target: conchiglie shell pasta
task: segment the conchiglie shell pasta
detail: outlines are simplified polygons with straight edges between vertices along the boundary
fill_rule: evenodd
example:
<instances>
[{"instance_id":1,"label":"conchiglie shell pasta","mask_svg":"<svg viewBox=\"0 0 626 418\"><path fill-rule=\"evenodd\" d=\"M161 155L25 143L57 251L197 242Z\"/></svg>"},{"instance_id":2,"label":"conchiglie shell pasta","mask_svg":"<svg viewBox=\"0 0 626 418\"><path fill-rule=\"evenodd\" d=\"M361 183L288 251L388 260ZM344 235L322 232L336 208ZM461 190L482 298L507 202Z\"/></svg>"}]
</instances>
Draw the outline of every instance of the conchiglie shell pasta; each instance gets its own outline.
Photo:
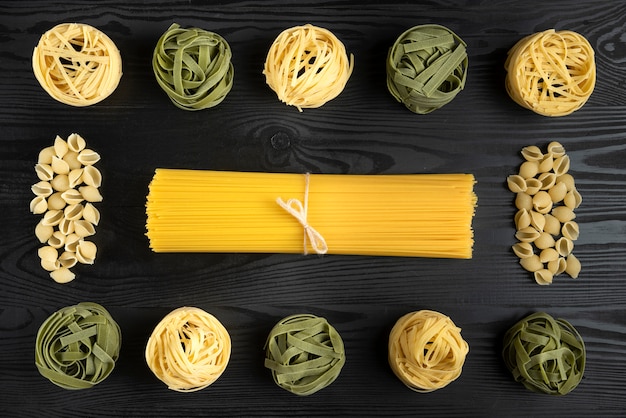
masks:
<instances>
[{"instance_id":1,"label":"conchiglie shell pasta","mask_svg":"<svg viewBox=\"0 0 626 418\"><path fill-rule=\"evenodd\" d=\"M573 210L566 206L559 206L552 209L551 213L559 222L564 223L574 220L576 216Z\"/></svg>"},{"instance_id":2,"label":"conchiglie shell pasta","mask_svg":"<svg viewBox=\"0 0 626 418\"><path fill-rule=\"evenodd\" d=\"M554 247L555 243L555 241L551 234L550 234L546 232L543 232L539 234L539 235L534 241L533 243L537 248L542 250L545 249L549 248Z\"/></svg>"},{"instance_id":3,"label":"conchiglie shell pasta","mask_svg":"<svg viewBox=\"0 0 626 418\"><path fill-rule=\"evenodd\" d=\"M573 278L575 279L579 276L581 269L581 264L579 260L572 254L570 254L566 259L566 265L565 272Z\"/></svg>"},{"instance_id":4,"label":"conchiglie shell pasta","mask_svg":"<svg viewBox=\"0 0 626 418\"><path fill-rule=\"evenodd\" d=\"M560 176L565 174L569 171L570 167L570 161L569 156L565 155L563 155L555 160L553 168L555 175Z\"/></svg>"},{"instance_id":5,"label":"conchiglie shell pasta","mask_svg":"<svg viewBox=\"0 0 626 418\"><path fill-rule=\"evenodd\" d=\"M84 186L79 188L80 193L84 199L88 202L101 202L103 199L97 187L91 186Z\"/></svg>"},{"instance_id":6,"label":"conchiglie shell pasta","mask_svg":"<svg viewBox=\"0 0 626 418\"><path fill-rule=\"evenodd\" d=\"M41 181L31 186L31 191L32 191L34 195L39 196L48 197L54 192L50 183L46 181Z\"/></svg>"},{"instance_id":7,"label":"conchiglie shell pasta","mask_svg":"<svg viewBox=\"0 0 626 418\"><path fill-rule=\"evenodd\" d=\"M539 147L535 146L527 146L522 149L521 153L524 159L528 161L537 161L542 160L544 156L542 152Z\"/></svg>"},{"instance_id":8,"label":"conchiglie shell pasta","mask_svg":"<svg viewBox=\"0 0 626 418\"><path fill-rule=\"evenodd\" d=\"M507 183L509 190L510 190L514 193L525 192L527 188L526 181L522 176L518 175L510 175L507 179Z\"/></svg>"},{"instance_id":9,"label":"conchiglie shell pasta","mask_svg":"<svg viewBox=\"0 0 626 418\"><path fill-rule=\"evenodd\" d=\"M68 150L68 146L65 140L63 140L58 134L55 138L53 148L54 148L54 152L56 157L61 158L66 154Z\"/></svg>"},{"instance_id":10,"label":"conchiglie shell pasta","mask_svg":"<svg viewBox=\"0 0 626 418\"><path fill-rule=\"evenodd\" d=\"M540 260L542 263L546 263L557 260L559 257L559 253L553 248L547 248L543 250L542 250L540 254L539 255Z\"/></svg>"},{"instance_id":11,"label":"conchiglie shell pasta","mask_svg":"<svg viewBox=\"0 0 626 418\"><path fill-rule=\"evenodd\" d=\"M534 272L534 277L536 282L541 285L548 285L552 283L553 281L553 273L547 269L542 269Z\"/></svg>"},{"instance_id":12,"label":"conchiglie shell pasta","mask_svg":"<svg viewBox=\"0 0 626 418\"><path fill-rule=\"evenodd\" d=\"M77 152L77 153L81 151L85 148L86 144L86 141L79 134L73 133L68 136L67 141L68 148L72 151Z\"/></svg>"},{"instance_id":13,"label":"conchiglie shell pasta","mask_svg":"<svg viewBox=\"0 0 626 418\"><path fill-rule=\"evenodd\" d=\"M536 178L528 178L530 179L526 179L526 190L525 192L529 195L533 196L537 194L542 188L542 184L540 180Z\"/></svg>"},{"instance_id":14,"label":"conchiglie shell pasta","mask_svg":"<svg viewBox=\"0 0 626 418\"><path fill-rule=\"evenodd\" d=\"M100 221L100 212L96 209L94 205L90 203L86 203L84 209L82 213L83 218L87 221L97 226Z\"/></svg>"},{"instance_id":15,"label":"conchiglie shell pasta","mask_svg":"<svg viewBox=\"0 0 626 418\"><path fill-rule=\"evenodd\" d=\"M49 209L58 210L64 209L66 205L66 203L62 196L62 192L54 192L48 199L48 207Z\"/></svg>"},{"instance_id":16,"label":"conchiglie shell pasta","mask_svg":"<svg viewBox=\"0 0 626 418\"><path fill-rule=\"evenodd\" d=\"M565 257L570 255L573 250L574 246L573 241L565 237L561 237L556 241L555 246L556 251L562 256Z\"/></svg>"},{"instance_id":17,"label":"conchiglie shell pasta","mask_svg":"<svg viewBox=\"0 0 626 418\"><path fill-rule=\"evenodd\" d=\"M549 271L553 273L554 277L555 276L562 274L566 270L566 266L567 264L565 259L561 257L560 257L555 260L550 261L547 263L547 267Z\"/></svg>"},{"instance_id":18,"label":"conchiglie shell pasta","mask_svg":"<svg viewBox=\"0 0 626 418\"><path fill-rule=\"evenodd\" d=\"M41 150L38 156L38 164L46 164L50 165L52 162L52 157L56 155L55 152L53 145L45 148Z\"/></svg>"},{"instance_id":19,"label":"conchiglie shell pasta","mask_svg":"<svg viewBox=\"0 0 626 418\"><path fill-rule=\"evenodd\" d=\"M83 149L78 155L78 161L80 161L84 166L88 166L92 165L96 163L100 160L100 155L96 152L90 149Z\"/></svg>"},{"instance_id":20,"label":"conchiglie shell pasta","mask_svg":"<svg viewBox=\"0 0 626 418\"><path fill-rule=\"evenodd\" d=\"M63 160L67 163L70 170L70 171L73 170L78 169L83 166L82 165L78 159L78 153L74 151L68 151L64 157L63 156Z\"/></svg>"},{"instance_id":21,"label":"conchiglie shell pasta","mask_svg":"<svg viewBox=\"0 0 626 418\"><path fill-rule=\"evenodd\" d=\"M520 165L519 174L522 178L527 179L535 177L538 173L539 169L539 163L536 161L526 161Z\"/></svg>"},{"instance_id":22,"label":"conchiglie shell pasta","mask_svg":"<svg viewBox=\"0 0 626 418\"><path fill-rule=\"evenodd\" d=\"M62 193L62 196L69 206L70 205L78 204L84 201L84 199L82 193L78 190L74 189L70 189Z\"/></svg>"},{"instance_id":23,"label":"conchiglie shell pasta","mask_svg":"<svg viewBox=\"0 0 626 418\"><path fill-rule=\"evenodd\" d=\"M565 206L573 210L574 209L578 208L582 202L582 197L576 188L572 188L566 195L564 198L563 203L564 201Z\"/></svg>"},{"instance_id":24,"label":"conchiglie shell pasta","mask_svg":"<svg viewBox=\"0 0 626 418\"><path fill-rule=\"evenodd\" d=\"M516 208L520 209L525 209L529 211L532 210L533 206L532 200L532 196L529 195L523 192L520 192L516 194L515 203Z\"/></svg>"},{"instance_id":25,"label":"conchiglie shell pasta","mask_svg":"<svg viewBox=\"0 0 626 418\"><path fill-rule=\"evenodd\" d=\"M50 183L53 189L57 191L64 192L70 189L69 180L69 178L67 174L57 174Z\"/></svg>"},{"instance_id":26,"label":"conchiglie shell pasta","mask_svg":"<svg viewBox=\"0 0 626 418\"><path fill-rule=\"evenodd\" d=\"M516 256L517 256L521 259L522 258L526 258L530 257L534 255L533 248L531 244L526 242L519 242L512 246L512 249Z\"/></svg>"},{"instance_id":27,"label":"conchiglie shell pasta","mask_svg":"<svg viewBox=\"0 0 626 418\"><path fill-rule=\"evenodd\" d=\"M54 231L53 227L48 225L44 225L41 221L36 225L35 230L35 234L40 243L44 243L48 241L52 235Z\"/></svg>"},{"instance_id":28,"label":"conchiglie shell pasta","mask_svg":"<svg viewBox=\"0 0 626 418\"><path fill-rule=\"evenodd\" d=\"M518 240L522 242L533 242L540 236L540 232L539 232L535 229L534 228L529 226L521 229L517 231L515 235Z\"/></svg>"},{"instance_id":29,"label":"conchiglie shell pasta","mask_svg":"<svg viewBox=\"0 0 626 418\"><path fill-rule=\"evenodd\" d=\"M531 223L531 216L527 209L520 209L516 214L514 218L514 221L518 230L528 227Z\"/></svg>"},{"instance_id":30,"label":"conchiglie shell pasta","mask_svg":"<svg viewBox=\"0 0 626 418\"><path fill-rule=\"evenodd\" d=\"M55 270L50 273L50 276L55 282L63 284L63 283L67 283L75 279L75 274L68 269L69 268L62 267L60 268Z\"/></svg>"},{"instance_id":31,"label":"conchiglie shell pasta","mask_svg":"<svg viewBox=\"0 0 626 418\"><path fill-rule=\"evenodd\" d=\"M81 240L76 248L76 257L79 262L83 264L93 264L96 257L97 249L96 245L93 242Z\"/></svg>"},{"instance_id":32,"label":"conchiglie shell pasta","mask_svg":"<svg viewBox=\"0 0 626 418\"><path fill-rule=\"evenodd\" d=\"M43 181L47 181L49 182L54 176L54 172L52 169L51 165L47 164L41 164L39 163L35 165L35 171L37 175L38 178Z\"/></svg>"},{"instance_id":33,"label":"conchiglie shell pasta","mask_svg":"<svg viewBox=\"0 0 626 418\"><path fill-rule=\"evenodd\" d=\"M96 188L101 186L102 176L99 170L93 166L86 166L83 170L83 175L82 177L83 181L86 185L96 187Z\"/></svg>"},{"instance_id":34,"label":"conchiglie shell pasta","mask_svg":"<svg viewBox=\"0 0 626 418\"><path fill-rule=\"evenodd\" d=\"M540 213L545 214L551 211L553 206L552 200L549 194L544 191L539 191L533 198L533 206L534 210Z\"/></svg>"},{"instance_id":35,"label":"conchiglie shell pasta","mask_svg":"<svg viewBox=\"0 0 626 418\"><path fill-rule=\"evenodd\" d=\"M543 269L544 267L543 263L540 261L540 257L536 254L529 257L524 258L520 259L519 263L522 267L528 271L533 272Z\"/></svg>"},{"instance_id":36,"label":"conchiglie shell pasta","mask_svg":"<svg viewBox=\"0 0 626 418\"><path fill-rule=\"evenodd\" d=\"M31 200L30 205L30 209L31 213L36 214L41 214L45 213L48 209L48 203L45 197L43 196L36 196Z\"/></svg>"},{"instance_id":37,"label":"conchiglie shell pasta","mask_svg":"<svg viewBox=\"0 0 626 418\"><path fill-rule=\"evenodd\" d=\"M84 237L91 236L95 234L95 229L93 224L85 220L78 220L74 222L74 224L75 234L79 236L80 237Z\"/></svg>"},{"instance_id":38,"label":"conchiglie shell pasta","mask_svg":"<svg viewBox=\"0 0 626 418\"><path fill-rule=\"evenodd\" d=\"M555 158L561 157L561 156L565 155L565 149L562 144L556 141L553 141L548 144L547 149L548 153L552 154Z\"/></svg>"},{"instance_id":39,"label":"conchiglie shell pasta","mask_svg":"<svg viewBox=\"0 0 626 418\"><path fill-rule=\"evenodd\" d=\"M569 221L564 223L561 230L561 234L565 237L573 241L577 240L579 236L579 227L577 223L573 221Z\"/></svg>"}]
</instances>

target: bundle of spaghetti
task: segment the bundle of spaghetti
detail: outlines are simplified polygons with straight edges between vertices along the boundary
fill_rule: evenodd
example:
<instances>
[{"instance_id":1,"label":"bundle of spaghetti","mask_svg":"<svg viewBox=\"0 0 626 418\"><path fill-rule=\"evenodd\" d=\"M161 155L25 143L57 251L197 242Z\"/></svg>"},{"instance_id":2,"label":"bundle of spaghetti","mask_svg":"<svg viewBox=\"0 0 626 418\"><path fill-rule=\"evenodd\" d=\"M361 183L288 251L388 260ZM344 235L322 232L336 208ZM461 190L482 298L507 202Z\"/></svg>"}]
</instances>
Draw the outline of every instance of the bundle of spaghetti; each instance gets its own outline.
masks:
<instances>
[{"instance_id":1,"label":"bundle of spaghetti","mask_svg":"<svg viewBox=\"0 0 626 418\"><path fill-rule=\"evenodd\" d=\"M582 107L587 101L594 90L596 78L596 69L593 49L585 37L573 31L557 31L550 29L545 31L532 34L522 39L509 51L505 64L507 73L505 83L507 92L516 103L541 115L555 117L568 115Z\"/></svg>"},{"instance_id":2,"label":"bundle of spaghetti","mask_svg":"<svg viewBox=\"0 0 626 418\"><path fill-rule=\"evenodd\" d=\"M504 346L502 353L505 364L517 382L521 382L526 388L534 392L555 395L564 395L576 388L581 381L584 373L586 358L586 351L584 342L578 331L568 322L562 319L555 319L550 315L544 312L538 312L528 316L517 323L506 332L503 341Z\"/></svg>"},{"instance_id":3,"label":"bundle of spaghetti","mask_svg":"<svg viewBox=\"0 0 626 418\"><path fill-rule=\"evenodd\" d=\"M308 396L326 387L336 380L345 362L345 351L343 341L336 329L328 323L326 319L309 314L297 314L285 318L278 322L271 331L267 339L265 366L271 370L274 381L280 387L292 393L302 396Z\"/></svg>"},{"instance_id":4,"label":"bundle of spaghetti","mask_svg":"<svg viewBox=\"0 0 626 418\"><path fill-rule=\"evenodd\" d=\"M201 309L193 307L181 307L171 312L163 318L155 328L148 341L145 351L146 362L153 373L172 390L180 392L191 392L200 390L215 382L225 370L230 358L231 350L231 340L227 331L218 319Z\"/></svg>"},{"instance_id":5,"label":"bundle of spaghetti","mask_svg":"<svg viewBox=\"0 0 626 418\"><path fill-rule=\"evenodd\" d=\"M64 23L56 26L43 34L33 52L32 63L34 73L41 86L55 99L66 104L79 107L92 105L101 101L110 95L117 87L122 75L122 64L120 52L112 41L107 35L90 25L77 23Z\"/></svg>"},{"instance_id":6,"label":"bundle of spaghetti","mask_svg":"<svg viewBox=\"0 0 626 418\"><path fill-rule=\"evenodd\" d=\"M469 351L469 346L460 333L461 329L456 326L450 318L438 312L427 310L422 310L406 314L400 318L393 327L389 337L388 354L390 366L398 378L408 387L417 392L426 393L445 387L460 376L466 356Z\"/></svg>"},{"instance_id":7,"label":"bundle of spaghetti","mask_svg":"<svg viewBox=\"0 0 626 418\"><path fill-rule=\"evenodd\" d=\"M351 175L254 173L216 171L157 169L150 185L147 200L147 235L154 252L232 252L307 253L311 252L335 254L413 256L453 258L471 258L473 242L472 220L476 204L476 196L473 191L474 176L467 174Z\"/></svg>"},{"instance_id":8,"label":"bundle of spaghetti","mask_svg":"<svg viewBox=\"0 0 626 418\"><path fill-rule=\"evenodd\" d=\"M300 111L304 108L317 108L338 96L343 90L353 70L354 60L352 55L348 58L344 45L333 33L326 29L307 24L287 29L278 36L271 46L266 59L263 73L266 77L266 82L282 102L294 106Z\"/></svg>"},{"instance_id":9,"label":"bundle of spaghetti","mask_svg":"<svg viewBox=\"0 0 626 418\"><path fill-rule=\"evenodd\" d=\"M464 87L467 75L468 61L465 42L449 29L439 25L419 25L406 31L400 35L389 51L386 65L388 89L397 101L402 103L411 111L418 114L427 114L451 102Z\"/></svg>"},{"instance_id":10,"label":"bundle of spaghetti","mask_svg":"<svg viewBox=\"0 0 626 418\"><path fill-rule=\"evenodd\" d=\"M35 363L39 373L56 385L65 389L77 390L90 388L106 379L113 370L119 355L121 344L121 329L106 309L97 303L83 302L76 305L66 307L52 314L40 327L37 334L35 348Z\"/></svg>"},{"instance_id":11,"label":"bundle of spaghetti","mask_svg":"<svg viewBox=\"0 0 626 418\"><path fill-rule=\"evenodd\" d=\"M232 88L234 75L234 69L231 59L232 55L230 47L224 38L216 33L197 28L184 29L174 22L160 38L153 53L152 67L158 83L171 100L174 105L184 110L200 110L216 106L223 101Z\"/></svg>"}]
</instances>

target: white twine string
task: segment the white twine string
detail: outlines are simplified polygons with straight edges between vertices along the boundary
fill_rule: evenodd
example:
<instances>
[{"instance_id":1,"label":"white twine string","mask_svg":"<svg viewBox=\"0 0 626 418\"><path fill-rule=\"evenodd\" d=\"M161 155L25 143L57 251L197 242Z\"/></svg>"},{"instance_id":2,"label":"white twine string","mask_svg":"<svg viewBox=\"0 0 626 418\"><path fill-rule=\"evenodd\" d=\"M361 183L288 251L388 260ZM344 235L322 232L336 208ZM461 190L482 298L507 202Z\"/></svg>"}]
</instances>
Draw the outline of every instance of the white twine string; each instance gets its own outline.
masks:
<instances>
[{"instance_id":1,"label":"white twine string","mask_svg":"<svg viewBox=\"0 0 626 418\"><path fill-rule=\"evenodd\" d=\"M308 201L309 190L310 174L306 172L305 178L304 206L300 200L292 198L286 202L279 197L275 200L280 206L297 220L304 227L304 254L307 255L308 251L307 241L309 242L314 251L318 254L324 254L328 252L328 247L324 238L320 233L307 223Z\"/></svg>"}]
</instances>

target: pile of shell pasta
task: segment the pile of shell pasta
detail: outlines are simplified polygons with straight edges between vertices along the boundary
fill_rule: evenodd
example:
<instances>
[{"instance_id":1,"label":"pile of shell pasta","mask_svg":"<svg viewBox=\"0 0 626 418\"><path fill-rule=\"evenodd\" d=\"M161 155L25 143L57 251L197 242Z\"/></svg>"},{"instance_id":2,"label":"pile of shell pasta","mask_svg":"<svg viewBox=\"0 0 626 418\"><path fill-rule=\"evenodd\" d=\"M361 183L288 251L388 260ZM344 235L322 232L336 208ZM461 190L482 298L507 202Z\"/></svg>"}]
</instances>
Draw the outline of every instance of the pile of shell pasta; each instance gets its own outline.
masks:
<instances>
[{"instance_id":1,"label":"pile of shell pasta","mask_svg":"<svg viewBox=\"0 0 626 418\"><path fill-rule=\"evenodd\" d=\"M86 142L80 135L73 133L65 140L57 135L53 146L45 148L40 152L35 170L40 181L32 186L31 190L35 195L30 204L30 209L33 214L44 214L35 229L35 235L43 246L38 251L42 266L56 282L65 283L72 281L76 276L70 269L78 263L85 264L93 264L96 256L97 249L95 244L85 238L95 234L95 226L99 223L100 213L93 203L103 201L99 190L102 180L101 172L93 165L100 160L99 154L86 147Z\"/></svg>"},{"instance_id":2,"label":"pile of shell pasta","mask_svg":"<svg viewBox=\"0 0 626 418\"><path fill-rule=\"evenodd\" d=\"M509 189L516 194L515 205L518 210L514 218L517 231L515 235L518 241L512 248L518 257L523 268L533 273L535 281L541 285L552 284L553 277L565 272L573 278L577 278L581 269L581 264L572 252L579 235L579 226L574 220L576 216L574 211L581 204L582 198L576 188L573 176L569 174L570 160L563 146L557 142L550 142L547 147L547 152L543 153L538 146L523 147L521 153L525 161L521 164L518 174L510 175L507 179Z\"/></svg>"}]
</instances>

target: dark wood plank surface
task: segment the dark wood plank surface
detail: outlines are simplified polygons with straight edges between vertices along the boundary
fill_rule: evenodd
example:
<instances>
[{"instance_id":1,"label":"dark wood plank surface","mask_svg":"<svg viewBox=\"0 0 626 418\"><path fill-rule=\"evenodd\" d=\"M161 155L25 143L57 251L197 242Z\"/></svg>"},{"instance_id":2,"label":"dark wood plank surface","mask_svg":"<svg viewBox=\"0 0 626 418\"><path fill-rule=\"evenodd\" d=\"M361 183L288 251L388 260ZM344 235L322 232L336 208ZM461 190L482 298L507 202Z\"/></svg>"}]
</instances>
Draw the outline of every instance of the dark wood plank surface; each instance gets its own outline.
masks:
<instances>
[{"instance_id":1,"label":"dark wood plank surface","mask_svg":"<svg viewBox=\"0 0 626 418\"><path fill-rule=\"evenodd\" d=\"M623 416L626 412L626 108L626 9L623 1L360 1L163 1L0 1L0 200L0 415L9 417L150 416L484 416ZM474 222L476 241L473 260L441 260L414 258L256 254L154 254L149 250L144 227L147 186L156 167L250 171L366 174L467 172L476 175L479 204ZM56 285L39 266L33 229L39 218L29 213L30 185L37 181L33 169L40 148L77 131L102 155L103 188L102 221L97 230L98 258L94 266L76 269L79 277L68 285ZM509 247L514 243L513 202L504 180L519 167L521 147L534 144L542 147L554 139L565 145L583 202L577 213L582 233L574 249L584 268L577 281L560 275L550 287L539 287L519 265ZM598 79L594 93L582 110L562 118L544 118L518 106L505 94L503 65L507 50L524 35L550 28L574 30L586 36L595 49ZM34 340L39 325L58 308L89 300L104 305L123 327L122 355L111 377L89 391L64 391L40 376L34 365ZM88 108L70 108L51 99L36 82L31 69L31 53L42 33L60 22L90 23L107 33L122 51L124 74L118 89L106 101ZM470 63L467 86L452 103L428 116L414 115L395 102L385 87L385 58L389 46L407 27L434 22L451 28L467 42ZM331 29L355 56L355 70L343 94L321 108L300 113L278 101L261 74L267 48L281 30L308 22ZM144 345L155 324L171 310L184 305L202 307L223 321L233 339L233 354L225 374L207 389L189 395L170 391L150 373L143 358ZM156 41L172 22L219 32L232 45L235 70L234 89L218 108L187 113L174 107L156 84L150 62ZM584 337L588 352L587 370L580 386L564 398L533 394L514 382L500 359L501 335L518 320L534 311L544 311L572 322ZM311 397L301 398L277 388L263 364L263 345L270 328L282 317L304 311L324 316L340 331L346 345L347 363L336 383ZM387 333L400 315L420 308L445 312L459 325L471 348L460 379L432 394L417 394L405 388L389 369L386 358Z\"/></svg>"}]
</instances>

